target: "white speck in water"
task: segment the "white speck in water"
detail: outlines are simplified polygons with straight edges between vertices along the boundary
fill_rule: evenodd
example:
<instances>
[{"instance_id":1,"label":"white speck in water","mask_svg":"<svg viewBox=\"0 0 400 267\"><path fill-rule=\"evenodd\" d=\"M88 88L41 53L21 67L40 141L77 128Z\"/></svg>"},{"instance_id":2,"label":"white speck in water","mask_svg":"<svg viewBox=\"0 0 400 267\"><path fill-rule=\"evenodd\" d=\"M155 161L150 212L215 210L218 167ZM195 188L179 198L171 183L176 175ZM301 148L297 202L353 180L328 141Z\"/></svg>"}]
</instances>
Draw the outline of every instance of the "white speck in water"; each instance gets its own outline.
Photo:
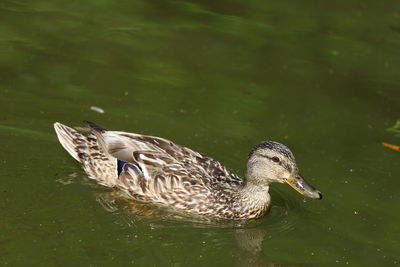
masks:
<instances>
[{"instance_id":1,"label":"white speck in water","mask_svg":"<svg viewBox=\"0 0 400 267\"><path fill-rule=\"evenodd\" d=\"M358 215L358 211L356 211L352 212L356 215Z\"/></svg>"},{"instance_id":2,"label":"white speck in water","mask_svg":"<svg viewBox=\"0 0 400 267\"><path fill-rule=\"evenodd\" d=\"M95 112L102 114L106 113L105 112L102 108L94 106L91 106L90 109Z\"/></svg>"},{"instance_id":3,"label":"white speck in water","mask_svg":"<svg viewBox=\"0 0 400 267\"><path fill-rule=\"evenodd\" d=\"M346 180L343 182L347 184L349 182Z\"/></svg>"},{"instance_id":4,"label":"white speck in water","mask_svg":"<svg viewBox=\"0 0 400 267\"><path fill-rule=\"evenodd\" d=\"M311 252L311 255L314 256L314 252Z\"/></svg>"},{"instance_id":5,"label":"white speck in water","mask_svg":"<svg viewBox=\"0 0 400 267\"><path fill-rule=\"evenodd\" d=\"M348 170L351 172L353 172L353 169Z\"/></svg>"}]
</instances>

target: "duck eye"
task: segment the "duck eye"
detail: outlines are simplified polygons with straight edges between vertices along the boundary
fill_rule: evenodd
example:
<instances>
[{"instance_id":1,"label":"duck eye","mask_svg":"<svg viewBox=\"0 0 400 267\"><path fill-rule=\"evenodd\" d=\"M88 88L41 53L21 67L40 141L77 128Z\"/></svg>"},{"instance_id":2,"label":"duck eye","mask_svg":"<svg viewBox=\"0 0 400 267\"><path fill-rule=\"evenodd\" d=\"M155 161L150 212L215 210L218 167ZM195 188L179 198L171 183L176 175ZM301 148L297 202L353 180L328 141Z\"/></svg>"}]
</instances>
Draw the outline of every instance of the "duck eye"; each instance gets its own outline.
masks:
<instances>
[{"instance_id":1,"label":"duck eye","mask_svg":"<svg viewBox=\"0 0 400 267\"><path fill-rule=\"evenodd\" d=\"M276 162L280 162L280 159L278 157L274 156L273 158L272 156L272 161L278 163Z\"/></svg>"}]
</instances>

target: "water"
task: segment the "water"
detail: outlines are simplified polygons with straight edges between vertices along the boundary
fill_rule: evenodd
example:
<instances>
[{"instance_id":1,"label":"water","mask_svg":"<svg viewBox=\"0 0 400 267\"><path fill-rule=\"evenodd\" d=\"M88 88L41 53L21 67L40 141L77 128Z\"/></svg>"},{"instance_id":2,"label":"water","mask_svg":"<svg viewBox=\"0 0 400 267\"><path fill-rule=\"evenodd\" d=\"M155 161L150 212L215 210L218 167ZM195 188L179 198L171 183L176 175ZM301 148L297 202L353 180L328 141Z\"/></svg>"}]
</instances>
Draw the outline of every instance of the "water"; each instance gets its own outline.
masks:
<instances>
[{"instance_id":1,"label":"water","mask_svg":"<svg viewBox=\"0 0 400 267\"><path fill-rule=\"evenodd\" d=\"M398 1L341 1L337 2L305 1L246 1L53 1L0 1L0 195L0 265L21 266L120 266L124 265L149 266L225 265L258 266L392 266L400 263L400 241L399 153L381 146L378 140L400 145L400 139L392 132L385 131L400 118L400 51L400 6ZM245 224L194 222L151 211L145 205L133 212L129 204L113 196L110 191L88 180L77 164L59 145L51 125L56 121L78 126L85 118L110 128L165 137L214 157L242 175L249 149L261 140L272 139L286 144L295 152L302 175L325 195L322 201L305 199L287 186L274 183L271 189L273 204L270 214L261 219Z\"/></svg>"}]
</instances>

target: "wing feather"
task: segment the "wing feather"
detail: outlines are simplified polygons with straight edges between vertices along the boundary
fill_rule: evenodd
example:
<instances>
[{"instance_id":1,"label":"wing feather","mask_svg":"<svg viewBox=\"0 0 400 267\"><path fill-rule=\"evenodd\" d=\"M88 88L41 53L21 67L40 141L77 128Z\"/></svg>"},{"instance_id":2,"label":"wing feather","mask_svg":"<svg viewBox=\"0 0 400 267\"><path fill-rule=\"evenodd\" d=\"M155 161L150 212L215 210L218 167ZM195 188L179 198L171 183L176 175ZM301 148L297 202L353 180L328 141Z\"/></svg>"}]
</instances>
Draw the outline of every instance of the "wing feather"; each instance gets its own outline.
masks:
<instances>
[{"instance_id":1,"label":"wing feather","mask_svg":"<svg viewBox=\"0 0 400 267\"><path fill-rule=\"evenodd\" d=\"M121 160L142 162L152 170L162 166L164 167L169 165L173 168L174 164L179 163L183 167L192 172L196 177L212 177L221 181L230 180L235 183L241 183L242 180L236 175L229 171L223 164L204 154L192 150L188 148L174 143L164 138L114 131L107 131L97 133L100 142L109 154Z\"/></svg>"}]
</instances>

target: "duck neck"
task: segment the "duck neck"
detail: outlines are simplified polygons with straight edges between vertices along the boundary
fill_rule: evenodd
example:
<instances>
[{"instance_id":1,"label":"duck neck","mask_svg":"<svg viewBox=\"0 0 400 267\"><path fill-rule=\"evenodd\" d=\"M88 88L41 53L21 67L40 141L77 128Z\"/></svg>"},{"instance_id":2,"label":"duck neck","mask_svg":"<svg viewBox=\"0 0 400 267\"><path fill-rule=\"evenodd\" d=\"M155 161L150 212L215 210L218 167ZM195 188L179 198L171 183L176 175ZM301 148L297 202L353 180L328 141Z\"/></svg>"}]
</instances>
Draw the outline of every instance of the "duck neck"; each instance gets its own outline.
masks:
<instances>
[{"instance_id":1,"label":"duck neck","mask_svg":"<svg viewBox=\"0 0 400 267\"><path fill-rule=\"evenodd\" d=\"M243 185L242 193L245 195L250 199L261 200L259 201L270 199L269 192L269 186L268 184L264 184L254 183L253 181L249 180L246 179Z\"/></svg>"},{"instance_id":2,"label":"duck neck","mask_svg":"<svg viewBox=\"0 0 400 267\"><path fill-rule=\"evenodd\" d=\"M246 208L246 213L249 218L254 218L262 216L268 209L271 201L269 193L268 194L269 186L267 185L262 185L258 184L246 179L244 182L242 189L240 193L241 194L242 206Z\"/></svg>"}]
</instances>

